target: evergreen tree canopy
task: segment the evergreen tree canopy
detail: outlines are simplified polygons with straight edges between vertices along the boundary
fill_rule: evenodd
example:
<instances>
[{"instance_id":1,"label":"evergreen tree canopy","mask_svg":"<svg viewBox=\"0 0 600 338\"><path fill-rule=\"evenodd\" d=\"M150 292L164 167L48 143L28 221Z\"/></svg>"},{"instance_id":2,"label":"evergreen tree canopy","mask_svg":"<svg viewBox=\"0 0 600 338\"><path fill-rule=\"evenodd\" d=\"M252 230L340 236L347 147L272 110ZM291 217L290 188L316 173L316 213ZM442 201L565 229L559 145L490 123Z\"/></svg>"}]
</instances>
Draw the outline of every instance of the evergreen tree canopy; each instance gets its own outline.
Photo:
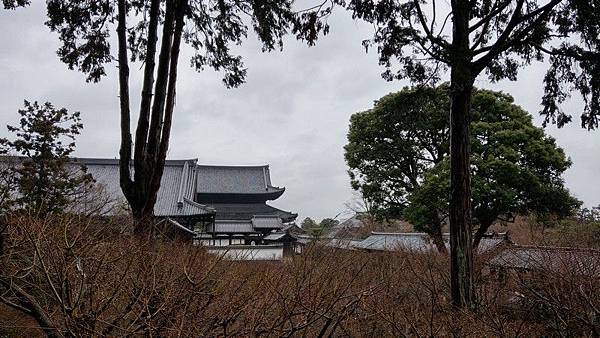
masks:
<instances>
[{"instance_id":1,"label":"evergreen tree canopy","mask_svg":"<svg viewBox=\"0 0 600 338\"><path fill-rule=\"evenodd\" d=\"M66 108L56 109L49 101L42 105L25 101L23 109L19 110L20 119L19 126L7 126L8 130L16 135L14 140L0 139L3 153L22 156L11 163L9 158L5 158L7 167L3 169L3 174L7 175L9 179L3 181L4 186L2 190L4 203L10 202L18 208L22 208L41 216L51 213L61 212L76 196L82 193L86 186L92 182L91 176L85 173L84 167L80 170L68 167L69 157L75 149L75 139L83 127L79 112L69 113ZM14 200L8 198L9 194Z\"/></svg>"},{"instance_id":2,"label":"evergreen tree canopy","mask_svg":"<svg viewBox=\"0 0 600 338\"><path fill-rule=\"evenodd\" d=\"M406 88L397 93L390 94L377 101L373 109L352 115L346 154L353 186L373 202L380 215L391 217L406 217L417 229L437 236L441 235L441 226L447 221L449 188L449 158L448 139L449 125L447 120L448 86L444 85L434 88ZM473 216L478 229L474 240L476 244L492 223L498 220L512 221L517 214L530 212L566 216L573 213L579 203L563 185L562 173L572 164L561 148L540 128L533 126L531 115L515 104L509 95L487 90L475 90L473 97L471 131L473 202Z\"/></svg>"},{"instance_id":3,"label":"evergreen tree canopy","mask_svg":"<svg viewBox=\"0 0 600 338\"><path fill-rule=\"evenodd\" d=\"M447 86L437 88L423 87L405 88L399 92L387 95L376 101L374 107L370 110L352 115L348 135L348 143L345 147L345 158L348 165L352 187L361 192L362 196L370 203L373 214L379 217L393 218L400 216L407 203L407 197L419 184L424 172L443 159L449 152L448 138L447 93Z\"/></svg>"}]
</instances>

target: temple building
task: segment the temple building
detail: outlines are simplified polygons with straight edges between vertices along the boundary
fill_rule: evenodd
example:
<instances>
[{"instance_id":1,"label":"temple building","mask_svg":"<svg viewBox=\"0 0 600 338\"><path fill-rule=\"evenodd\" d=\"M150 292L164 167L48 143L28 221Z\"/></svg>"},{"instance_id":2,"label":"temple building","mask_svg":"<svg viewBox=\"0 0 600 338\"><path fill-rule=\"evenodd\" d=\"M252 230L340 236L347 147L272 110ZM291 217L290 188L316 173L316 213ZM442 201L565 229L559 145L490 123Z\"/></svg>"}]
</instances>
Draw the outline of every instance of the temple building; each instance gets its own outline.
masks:
<instances>
[{"instance_id":1,"label":"temple building","mask_svg":"<svg viewBox=\"0 0 600 338\"><path fill-rule=\"evenodd\" d=\"M197 243L210 246L245 245L266 244L263 238L274 232L280 231L289 223L295 220L297 214L281 210L268 204L268 201L276 200L285 192L285 188L276 187L271 184L269 166L222 166L198 165L196 159L188 160L166 160L164 171L154 210L155 216L167 224L172 225L194 238ZM83 164L98 184L113 201L110 208L114 209L127 205L119 185L119 167L117 159L78 158L72 162L77 165Z\"/></svg>"},{"instance_id":2,"label":"temple building","mask_svg":"<svg viewBox=\"0 0 600 338\"><path fill-rule=\"evenodd\" d=\"M218 166L196 165L196 187L195 201L215 210L215 220L213 224L208 224L202 229L196 229L201 234L199 239L203 244L217 246L241 244L252 245L262 243L262 239L272 232L281 230L285 224L296 220L297 214L284 211L269 205L266 201L273 201L280 197L286 189L271 185L269 166Z\"/></svg>"}]
</instances>

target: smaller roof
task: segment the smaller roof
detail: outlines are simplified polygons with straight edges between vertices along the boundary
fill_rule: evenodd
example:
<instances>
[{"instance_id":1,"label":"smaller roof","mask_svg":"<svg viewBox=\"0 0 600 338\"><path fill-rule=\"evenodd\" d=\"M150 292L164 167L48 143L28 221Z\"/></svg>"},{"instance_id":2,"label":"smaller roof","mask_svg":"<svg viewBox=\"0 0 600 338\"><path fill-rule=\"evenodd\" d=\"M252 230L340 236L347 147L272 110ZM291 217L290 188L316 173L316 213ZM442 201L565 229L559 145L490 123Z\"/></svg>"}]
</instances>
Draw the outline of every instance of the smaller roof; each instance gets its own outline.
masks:
<instances>
[{"instance_id":1,"label":"smaller roof","mask_svg":"<svg viewBox=\"0 0 600 338\"><path fill-rule=\"evenodd\" d=\"M346 239L332 238L325 244L326 246L331 247L342 249L354 250L360 245L362 241L360 240Z\"/></svg>"},{"instance_id":2,"label":"smaller roof","mask_svg":"<svg viewBox=\"0 0 600 338\"><path fill-rule=\"evenodd\" d=\"M281 210L264 203L229 203L225 204L217 203L211 203L210 206L216 210L216 219L229 220L247 220L251 219L255 216L278 216L284 222L292 222L297 216L297 214Z\"/></svg>"},{"instance_id":3,"label":"smaller roof","mask_svg":"<svg viewBox=\"0 0 600 338\"><path fill-rule=\"evenodd\" d=\"M432 251L432 245L427 237L420 233L382 233L374 232L368 237L357 244L357 248L368 250L387 251L401 250L416 251Z\"/></svg>"},{"instance_id":4,"label":"smaller roof","mask_svg":"<svg viewBox=\"0 0 600 338\"><path fill-rule=\"evenodd\" d=\"M581 248L555 247L539 246L514 246L506 249L501 252L487 263L490 266L494 266L513 269L524 270L532 270L547 271L556 273L569 272L582 275L600 277L600 250Z\"/></svg>"},{"instance_id":5,"label":"smaller roof","mask_svg":"<svg viewBox=\"0 0 600 338\"><path fill-rule=\"evenodd\" d=\"M372 232L370 236L358 243L355 247L367 250L388 251L400 250L426 252L436 250L436 247L428 234L424 233L394 233ZM491 250L506 242L507 238L504 236L496 236L494 237L485 237L481 239L477 251L480 254ZM443 237L445 245L449 250L449 235L444 233Z\"/></svg>"},{"instance_id":6,"label":"smaller roof","mask_svg":"<svg viewBox=\"0 0 600 338\"><path fill-rule=\"evenodd\" d=\"M214 224L214 232L219 233L252 233L256 232L253 227L253 223L249 221L227 220L217 220ZM211 230L206 232L213 232Z\"/></svg>"},{"instance_id":7,"label":"smaller roof","mask_svg":"<svg viewBox=\"0 0 600 338\"><path fill-rule=\"evenodd\" d=\"M255 229L281 229L283 226L282 220L280 217L276 216L270 216L256 215L251 219L252 225Z\"/></svg>"},{"instance_id":8,"label":"smaller roof","mask_svg":"<svg viewBox=\"0 0 600 338\"><path fill-rule=\"evenodd\" d=\"M295 223L288 223L290 224L285 224L282 229L282 231L287 233L294 234L301 234L305 233L305 231Z\"/></svg>"},{"instance_id":9,"label":"smaller roof","mask_svg":"<svg viewBox=\"0 0 600 338\"><path fill-rule=\"evenodd\" d=\"M280 232L276 233L272 233L264 237L263 239L267 241L277 241L283 239L286 235L286 233Z\"/></svg>"},{"instance_id":10,"label":"smaller roof","mask_svg":"<svg viewBox=\"0 0 600 338\"><path fill-rule=\"evenodd\" d=\"M274 232L268 235L263 238L265 241L274 242L286 242L284 241L292 242L296 242L297 238L294 236L288 233L278 231L280 232Z\"/></svg>"},{"instance_id":11,"label":"smaller roof","mask_svg":"<svg viewBox=\"0 0 600 338\"><path fill-rule=\"evenodd\" d=\"M303 244L308 244L316 240L315 238L309 235L305 234L297 234L299 235L294 235L294 236L297 240L298 243Z\"/></svg>"}]
</instances>

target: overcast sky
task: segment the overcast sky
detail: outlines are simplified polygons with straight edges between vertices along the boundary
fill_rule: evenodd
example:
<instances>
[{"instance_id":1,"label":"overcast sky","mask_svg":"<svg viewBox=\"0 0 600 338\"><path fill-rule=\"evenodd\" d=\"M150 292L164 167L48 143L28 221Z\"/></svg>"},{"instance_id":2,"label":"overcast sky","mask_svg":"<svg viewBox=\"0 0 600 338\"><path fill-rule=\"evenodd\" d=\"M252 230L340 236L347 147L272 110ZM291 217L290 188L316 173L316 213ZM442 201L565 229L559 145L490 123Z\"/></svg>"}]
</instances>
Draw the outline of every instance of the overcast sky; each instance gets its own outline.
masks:
<instances>
[{"instance_id":1,"label":"overcast sky","mask_svg":"<svg viewBox=\"0 0 600 338\"><path fill-rule=\"evenodd\" d=\"M377 63L377 56L373 53L366 54L360 42L373 34L370 26L352 21L346 13L338 12L331 17L331 33L310 48L289 38L283 52L263 53L253 35L238 49L248 69L247 82L238 89L227 89L221 84L221 75L210 71L198 73L187 67L189 54L183 52L178 79L177 103L168 158L196 158L203 164L245 165L270 164L273 185L286 186L286 193L271 205L299 213L299 219L309 216L316 218L332 217L345 210L344 204L353 198L343 156L350 114L370 108L375 100L408 84L408 82L386 82L379 76L383 70ZM55 56L59 39L44 26L45 8L42 1L35 1L33 6L15 11L0 11L0 137L8 136L4 124L17 124L17 110L22 107L23 99L52 102L55 106L81 112L85 129L77 141L76 156L117 158L119 145L118 89L115 65L108 65L108 76L98 84L86 84L82 74L69 70ZM580 98L572 98L565 107L576 116L573 124L559 130L553 127L546 128L575 163L565 175L567 185L573 194L591 207L600 204L597 180L600 173L600 131L586 132L579 127L579 116L582 106ZM517 82L490 83L481 76L476 86L504 91L514 96L517 104L534 114L537 126L542 124L538 115L545 66L537 64L522 71ZM137 108L141 83L138 69L133 65L131 89L132 109Z\"/></svg>"}]
</instances>

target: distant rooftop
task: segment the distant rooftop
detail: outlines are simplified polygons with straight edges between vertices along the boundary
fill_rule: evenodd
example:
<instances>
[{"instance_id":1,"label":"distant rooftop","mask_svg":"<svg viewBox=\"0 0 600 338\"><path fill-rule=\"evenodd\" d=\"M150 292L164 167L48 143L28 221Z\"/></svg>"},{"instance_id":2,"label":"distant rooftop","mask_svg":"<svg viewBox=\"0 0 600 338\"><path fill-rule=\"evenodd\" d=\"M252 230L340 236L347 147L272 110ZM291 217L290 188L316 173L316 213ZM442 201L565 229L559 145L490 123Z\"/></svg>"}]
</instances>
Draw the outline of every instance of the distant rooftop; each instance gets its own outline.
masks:
<instances>
[{"instance_id":1,"label":"distant rooftop","mask_svg":"<svg viewBox=\"0 0 600 338\"><path fill-rule=\"evenodd\" d=\"M540 270L557 273L568 271L577 274L600 277L600 250L584 248L552 247L541 246L513 246L503 251L487 263L489 266L493 266L521 270Z\"/></svg>"},{"instance_id":2,"label":"distant rooftop","mask_svg":"<svg viewBox=\"0 0 600 338\"><path fill-rule=\"evenodd\" d=\"M426 252L434 250L435 246L427 233L396 233L372 232L371 235L360 242L355 247L360 249L380 251L389 251L400 250ZM477 251L483 253L493 249L507 240L500 235L495 237L485 237L481 239ZM449 248L448 238L449 234L444 234L443 236L446 247Z\"/></svg>"},{"instance_id":3,"label":"distant rooftop","mask_svg":"<svg viewBox=\"0 0 600 338\"><path fill-rule=\"evenodd\" d=\"M183 159L181 160L165 160L165 166L169 167L173 166L178 167L183 166L186 162L195 174L195 182L189 182L190 185L194 187L196 193L205 194L272 194L274 198L279 197L286 189L271 185L269 165L249 166L201 165L197 164L197 159ZM84 163L87 166L113 166L118 171L119 160L115 158L111 159L103 158L73 158L74 162Z\"/></svg>"},{"instance_id":4,"label":"distant rooftop","mask_svg":"<svg viewBox=\"0 0 600 338\"><path fill-rule=\"evenodd\" d=\"M194 202L195 186L195 176L193 168L195 167L196 159L189 160L169 160L165 162L165 169L162 176L161 183L157 196L157 200L154 209L154 214L160 217L173 216L173 217L214 214L215 210L204 205ZM87 171L104 190L108 195L117 200L125 201L119 182L119 159L83 158L74 158L72 163L83 164L87 167Z\"/></svg>"},{"instance_id":5,"label":"distant rooftop","mask_svg":"<svg viewBox=\"0 0 600 338\"><path fill-rule=\"evenodd\" d=\"M283 220L283 222L292 222L297 216L297 214L281 210L264 203L216 203L211 205L217 212L216 219L233 220L248 220L256 216L277 216Z\"/></svg>"},{"instance_id":6,"label":"distant rooftop","mask_svg":"<svg viewBox=\"0 0 600 338\"><path fill-rule=\"evenodd\" d=\"M289 222L295 219L297 215L265 204L265 200L275 200L286 190L272 185L268 165L248 166L197 165L197 159L184 159L180 160L166 160L163 175L154 210L155 216L175 216L214 215L217 211L217 219L237 220L242 219L249 220L256 216L279 216L283 222ZM119 179L119 158L72 158L72 166L82 164L87 167L87 171L103 189L107 196L115 202L124 205L126 201L121 189ZM20 157L3 156L3 163L12 160L20 161Z\"/></svg>"}]
</instances>

